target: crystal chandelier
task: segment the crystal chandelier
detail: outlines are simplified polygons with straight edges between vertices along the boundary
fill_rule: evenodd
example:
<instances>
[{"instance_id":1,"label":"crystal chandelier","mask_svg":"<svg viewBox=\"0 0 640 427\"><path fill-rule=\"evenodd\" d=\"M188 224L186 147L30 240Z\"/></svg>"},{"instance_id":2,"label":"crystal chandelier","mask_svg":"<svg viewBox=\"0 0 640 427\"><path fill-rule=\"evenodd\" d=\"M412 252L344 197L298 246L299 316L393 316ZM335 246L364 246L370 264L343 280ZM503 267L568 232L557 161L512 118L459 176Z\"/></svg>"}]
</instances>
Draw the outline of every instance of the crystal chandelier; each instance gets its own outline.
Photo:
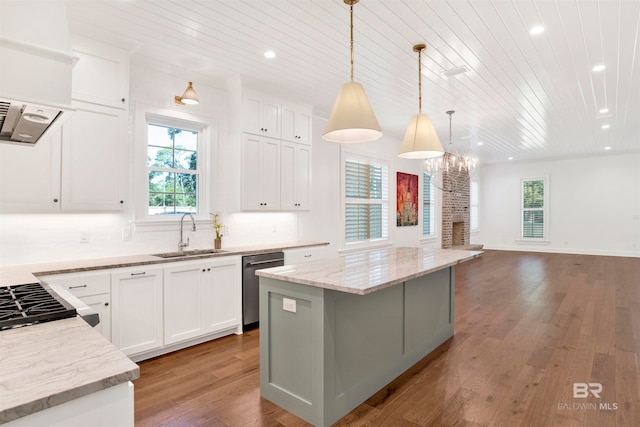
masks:
<instances>
[{"instance_id":1,"label":"crystal chandelier","mask_svg":"<svg viewBox=\"0 0 640 427\"><path fill-rule=\"evenodd\" d=\"M454 149L451 138L451 132L452 116L456 111L450 110L445 113L449 115L449 142L446 151L442 157L432 158L426 159L424 165L425 171L430 177L431 182L437 189L448 192L455 192L461 189L465 184L468 188L470 177L477 165L477 159L470 156L464 156Z\"/></svg>"}]
</instances>

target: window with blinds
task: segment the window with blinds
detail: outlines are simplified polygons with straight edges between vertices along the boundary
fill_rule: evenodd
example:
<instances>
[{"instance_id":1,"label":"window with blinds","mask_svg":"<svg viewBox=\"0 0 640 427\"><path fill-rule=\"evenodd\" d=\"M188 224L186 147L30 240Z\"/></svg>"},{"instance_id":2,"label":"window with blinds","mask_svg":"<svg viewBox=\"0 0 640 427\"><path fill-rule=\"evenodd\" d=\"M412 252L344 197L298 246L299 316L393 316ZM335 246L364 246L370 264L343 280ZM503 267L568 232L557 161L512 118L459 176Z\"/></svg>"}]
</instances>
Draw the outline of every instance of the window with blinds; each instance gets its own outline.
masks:
<instances>
[{"instance_id":1,"label":"window with blinds","mask_svg":"<svg viewBox=\"0 0 640 427\"><path fill-rule=\"evenodd\" d=\"M522 209L521 213L522 223L522 238L535 239L545 239L545 212L546 208L545 203L545 181L542 179L534 180L523 180L521 189L522 193Z\"/></svg>"},{"instance_id":2,"label":"window with blinds","mask_svg":"<svg viewBox=\"0 0 640 427\"><path fill-rule=\"evenodd\" d=\"M384 162L348 157L345 162L345 243L365 242L388 239L389 229L388 206L388 166Z\"/></svg>"},{"instance_id":3,"label":"window with blinds","mask_svg":"<svg viewBox=\"0 0 640 427\"><path fill-rule=\"evenodd\" d=\"M423 236L435 236L435 189L429 174L424 173L423 176Z\"/></svg>"},{"instance_id":4,"label":"window with blinds","mask_svg":"<svg viewBox=\"0 0 640 427\"><path fill-rule=\"evenodd\" d=\"M479 197L478 190L478 181L471 181L470 184L470 230L474 231L478 230L479 224L479 214L478 201Z\"/></svg>"}]
</instances>

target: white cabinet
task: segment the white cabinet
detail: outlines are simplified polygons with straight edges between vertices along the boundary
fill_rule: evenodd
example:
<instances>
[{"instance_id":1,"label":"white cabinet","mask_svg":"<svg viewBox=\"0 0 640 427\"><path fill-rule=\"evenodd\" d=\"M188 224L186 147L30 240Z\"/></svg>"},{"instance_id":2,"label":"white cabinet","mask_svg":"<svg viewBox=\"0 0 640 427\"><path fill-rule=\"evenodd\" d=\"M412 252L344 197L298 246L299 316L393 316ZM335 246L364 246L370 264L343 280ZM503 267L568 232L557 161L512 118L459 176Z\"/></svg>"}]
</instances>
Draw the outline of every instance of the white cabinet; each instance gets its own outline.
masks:
<instances>
[{"instance_id":1,"label":"white cabinet","mask_svg":"<svg viewBox=\"0 0 640 427\"><path fill-rule=\"evenodd\" d=\"M101 271L97 272L83 272L43 276L39 276L39 279L45 282L59 285L71 293L98 313L100 322L95 328L98 331L107 339L111 341L111 274L107 271Z\"/></svg>"},{"instance_id":2,"label":"white cabinet","mask_svg":"<svg viewBox=\"0 0 640 427\"><path fill-rule=\"evenodd\" d=\"M77 110L63 127L62 174L62 208L66 211L118 211L124 208L125 181L127 168L126 161L126 114L123 110L93 106L89 109L76 105Z\"/></svg>"},{"instance_id":3,"label":"white cabinet","mask_svg":"<svg viewBox=\"0 0 640 427\"><path fill-rule=\"evenodd\" d=\"M244 134L242 144L242 210L280 210L280 141L269 138L263 138L248 134Z\"/></svg>"},{"instance_id":4,"label":"white cabinet","mask_svg":"<svg viewBox=\"0 0 640 427\"><path fill-rule=\"evenodd\" d=\"M282 130L282 139L287 141L305 144L311 144L311 113L310 109L300 106L283 104L281 109L282 113L282 118L281 122Z\"/></svg>"},{"instance_id":5,"label":"white cabinet","mask_svg":"<svg viewBox=\"0 0 640 427\"><path fill-rule=\"evenodd\" d=\"M327 248L326 244L321 246L314 246L291 249L284 250L285 265L290 265L303 263L317 260L321 260L326 259L327 255Z\"/></svg>"},{"instance_id":6,"label":"white cabinet","mask_svg":"<svg viewBox=\"0 0 640 427\"><path fill-rule=\"evenodd\" d=\"M281 106L279 102L264 95L255 93L246 93L243 99L243 131L248 133L275 138L280 138L281 130Z\"/></svg>"},{"instance_id":7,"label":"white cabinet","mask_svg":"<svg viewBox=\"0 0 640 427\"><path fill-rule=\"evenodd\" d=\"M111 277L112 299L112 343L127 355L132 355L156 349L163 346L163 282L162 269L158 267L141 266L113 271Z\"/></svg>"},{"instance_id":8,"label":"white cabinet","mask_svg":"<svg viewBox=\"0 0 640 427\"><path fill-rule=\"evenodd\" d=\"M0 210L4 212L55 212L120 211L124 209L127 171L126 157L127 143L127 121L125 96L128 92L128 56L121 51L104 45L94 46L86 43L73 52L80 58L73 69L72 88L72 104L75 110L59 131L41 140L33 148L0 143Z\"/></svg>"},{"instance_id":9,"label":"white cabinet","mask_svg":"<svg viewBox=\"0 0 640 427\"><path fill-rule=\"evenodd\" d=\"M72 79L72 98L79 101L121 109L126 109L128 104L127 99L129 91L129 56L126 51L88 39L75 37L72 41L73 53L78 59L73 68Z\"/></svg>"},{"instance_id":10,"label":"white cabinet","mask_svg":"<svg viewBox=\"0 0 640 427\"><path fill-rule=\"evenodd\" d=\"M283 141L281 145L281 210L309 210L311 175L311 147L307 145L287 142Z\"/></svg>"},{"instance_id":11,"label":"white cabinet","mask_svg":"<svg viewBox=\"0 0 640 427\"><path fill-rule=\"evenodd\" d=\"M54 212L60 210L60 187L62 131L58 131L42 139L34 147L28 147L11 144L0 144L0 211L5 212Z\"/></svg>"},{"instance_id":12,"label":"white cabinet","mask_svg":"<svg viewBox=\"0 0 640 427\"><path fill-rule=\"evenodd\" d=\"M239 257L224 257L216 259L182 262L166 266L164 270L164 341L165 345L173 344L204 335L232 328L237 328L241 322L241 262Z\"/></svg>"}]
</instances>

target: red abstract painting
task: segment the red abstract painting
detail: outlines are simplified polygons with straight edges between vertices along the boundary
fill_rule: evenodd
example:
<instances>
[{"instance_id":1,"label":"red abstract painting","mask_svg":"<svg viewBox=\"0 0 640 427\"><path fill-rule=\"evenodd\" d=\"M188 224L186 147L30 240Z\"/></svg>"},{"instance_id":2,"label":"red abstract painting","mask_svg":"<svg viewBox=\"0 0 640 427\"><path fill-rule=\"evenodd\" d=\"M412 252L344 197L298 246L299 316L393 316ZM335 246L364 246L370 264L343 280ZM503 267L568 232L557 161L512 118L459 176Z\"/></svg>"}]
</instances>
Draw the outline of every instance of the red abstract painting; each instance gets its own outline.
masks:
<instances>
[{"instance_id":1,"label":"red abstract painting","mask_svg":"<svg viewBox=\"0 0 640 427\"><path fill-rule=\"evenodd\" d=\"M397 226L414 226L418 225L418 175L414 175L400 172L397 172L397 195L396 214Z\"/></svg>"}]
</instances>

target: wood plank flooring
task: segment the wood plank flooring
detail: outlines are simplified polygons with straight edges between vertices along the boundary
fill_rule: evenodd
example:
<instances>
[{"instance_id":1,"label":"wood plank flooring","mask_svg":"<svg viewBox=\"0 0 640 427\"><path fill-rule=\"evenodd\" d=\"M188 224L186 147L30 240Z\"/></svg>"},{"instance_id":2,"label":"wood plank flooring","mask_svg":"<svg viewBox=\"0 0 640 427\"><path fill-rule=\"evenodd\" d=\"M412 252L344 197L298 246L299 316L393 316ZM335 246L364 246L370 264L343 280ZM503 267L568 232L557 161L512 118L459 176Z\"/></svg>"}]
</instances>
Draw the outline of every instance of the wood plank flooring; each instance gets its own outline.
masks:
<instances>
[{"instance_id":1,"label":"wood plank flooring","mask_svg":"<svg viewBox=\"0 0 640 427\"><path fill-rule=\"evenodd\" d=\"M498 251L486 251L482 257L458 266L456 273L455 335L449 340L339 421L336 426L640 426L640 258L630 258ZM141 363L141 378L135 381L135 426L308 426L302 420L259 396L259 333L256 329L241 336L230 336ZM573 383L601 383L601 397L573 398Z\"/></svg>"}]
</instances>

